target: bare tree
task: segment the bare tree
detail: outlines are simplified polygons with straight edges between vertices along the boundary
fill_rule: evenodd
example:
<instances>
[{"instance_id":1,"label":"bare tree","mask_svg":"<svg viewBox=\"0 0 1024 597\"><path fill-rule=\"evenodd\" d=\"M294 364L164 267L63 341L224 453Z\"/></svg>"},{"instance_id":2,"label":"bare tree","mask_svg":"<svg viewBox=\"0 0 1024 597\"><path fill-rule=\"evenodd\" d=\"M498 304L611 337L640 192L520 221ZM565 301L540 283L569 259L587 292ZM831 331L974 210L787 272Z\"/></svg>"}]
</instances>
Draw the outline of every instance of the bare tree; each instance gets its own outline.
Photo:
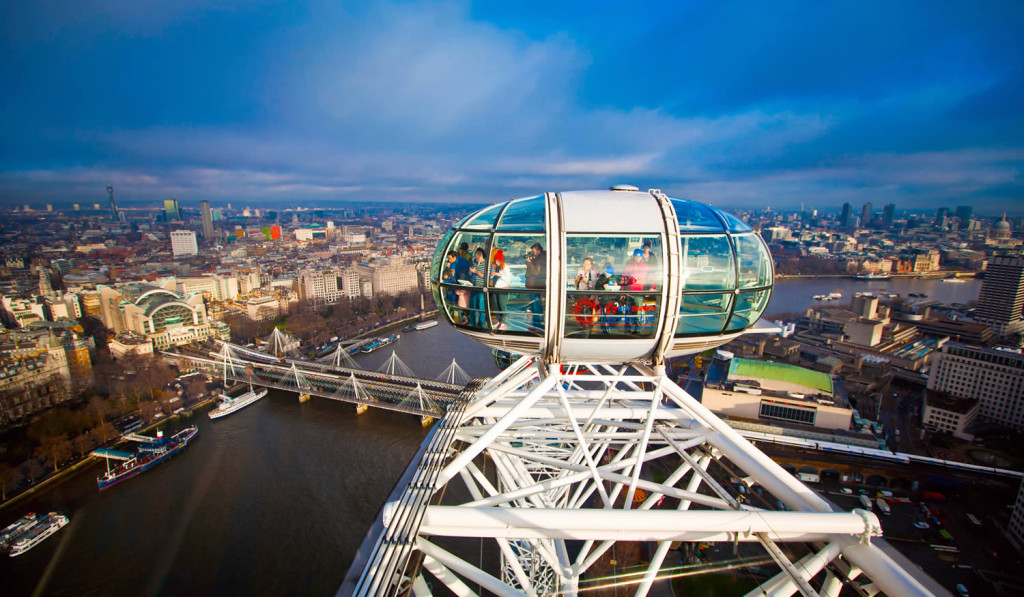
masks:
<instances>
[{"instance_id":1,"label":"bare tree","mask_svg":"<svg viewBox=\"0 0 1024 597\"><path fill-rule=\"evenodd\" d=\"M90 431L96 445L105 445L108 441L116 436L116 431L112 424L108 422L102 422Z\"/></svg>"},{"instance_id":2,"label":"bare tree","mask_svg":"<svg viewBox=\"0 0 1024 597\"><path fill-rule=\"evenodd\" d=\"M83 457L91 451L96 444L96 440L91 433L85 433L75 437L72 441L72 445L75 453L80 457Z\"/></svg>"},{"instance_id":3,"label":"bare tree","mask_svg":"<svg viewBox=\"0 0 1024 597\"><path fill-rule=\"evenodd\" d=\"M59 436L46 436L40 439L40 444L35 451L35 455L45 463L53 467L55 473L57 472L59 464L70 458L73 449L71 443L64 434Z\"/></svg>"},{"instance_id":4,"label":"bare tree","mask_svg":"<svg viewBox=\"0 0 1024 597\"><path fill-rule=\"evenodd\" d=\"M19 470L8 463L0 463L0 501L6 501L6 492L10 489L16 488L23 478L23 474Z\"/></svg>"},{"instance_id":5,"label":"bare tree","mask_svg":"<svg viewBox=\"0 0 1024 597\"><path fill-rule=\"evenodd\" d=\"M29 458L19 467L22 473L29 478L30 483L34 484L37 478L39 478L45 471L41 463L36 458Z\"/></svg>"}]
</instances>

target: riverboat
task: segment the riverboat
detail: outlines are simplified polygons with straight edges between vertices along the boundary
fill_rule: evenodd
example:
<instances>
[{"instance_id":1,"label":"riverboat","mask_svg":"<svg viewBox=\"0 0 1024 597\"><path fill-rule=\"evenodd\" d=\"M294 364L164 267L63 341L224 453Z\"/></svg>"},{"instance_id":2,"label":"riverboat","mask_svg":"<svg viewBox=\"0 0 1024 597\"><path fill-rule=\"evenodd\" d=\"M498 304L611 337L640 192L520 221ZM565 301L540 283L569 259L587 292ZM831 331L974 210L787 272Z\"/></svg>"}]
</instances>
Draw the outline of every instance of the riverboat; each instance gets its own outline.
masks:
<instances>
[{"instance_id":1,"label":"riverboat","mask_svg":"<svg viewBox=\"0 0 1024 597\"><path fill-rule=\"evenodd\" d=\"M414 326L417 331L422 331L434 327L438 325L438 320L428 320L430 321L425 321L418 323Z\"/></svg>"},{"instance_id":2,"label":"riverboat","mask_svg":"<svg viewBox=\"0 0 1024 597\"><path fill-rule=\"evenodd\" d=\"M27 530L14 542L10 552L10 557L15 557L24 553L30 550L68 524L69 520L67 516L55 512L51 512L41 518L31 527Z\"/></svg>"},{"instance_id":3,"label":"riverboat","mask_svg":"<svg viewBox=\"0 0 1024 597\"><path fill-rule=\"evenodd\" d=\"M0 531L0 548L5 550L11 546L16 540L37 523L37 515L34 513L29 513L24 516Z\"/></svg>"},{"instance_id":4,"label":"riverboat","mask_svg":"<svg viewBox=\"0 0 1024 597\"><path fill-rule=\"evenodd\" d=\"M191 440L198 434L198 427L192 426L180 431L169 439L164 439L160 430L156 439L146 437L146 444L140 446L135 454L130 454L123 458L111 451L102 452L98 451L96 453L107 458L108 471L97 479L98 486L101 491L148 470L165 461L186 447ZM123 459L122 463L112 469L109 464L111 458ZM137 436L138 440L145 436Z\"/></svg>"},{"instance_id":5,"label":"riverboat","mask_svg":"<svg viewBox=\"0 0 1024 597\"><path fill-rule=\"evenodd\" d=\"M258 390L254 390L250 383L248 391L236 397L232 397L224 394L220 395L221 400L217 407L213 409L208 413L211 420L220 418L229 415L250 405L266 396L268 391L265 387Z\"/></svg>"},{"instance_id":6,"label":"riverboat","mask_svg":"<svg viewBox=\"0 0 1024 597\"><path fill-rule=\"evenodd\" d=\"M946 283L958 283L962 284L967 282L963 279L957 278L945 278L941 280L941 282Z\"/></svg>"},{"instance_id":7,"label":"riverboat","mask_svg":"<svg viewBox=\"0 0 1024 597\"><path fill-rule=\"evenodd\" d=\"M888 280L892 278L889 274L879 273L868 273L866 274L859 274L854 276L853 275L854 279L863 280Z\"/></svg>"},{"instance_id":8,"label":"riverboat","mask_svg":"<svg viewBox=\"0 0 1024 597\"><path fill-rule=\"evenodd\" d=\"M401 337L395 333L385 338L378 338L361 349L361 352L366 353L371 353L395 342Z\"/></svg>"}]
</instances>

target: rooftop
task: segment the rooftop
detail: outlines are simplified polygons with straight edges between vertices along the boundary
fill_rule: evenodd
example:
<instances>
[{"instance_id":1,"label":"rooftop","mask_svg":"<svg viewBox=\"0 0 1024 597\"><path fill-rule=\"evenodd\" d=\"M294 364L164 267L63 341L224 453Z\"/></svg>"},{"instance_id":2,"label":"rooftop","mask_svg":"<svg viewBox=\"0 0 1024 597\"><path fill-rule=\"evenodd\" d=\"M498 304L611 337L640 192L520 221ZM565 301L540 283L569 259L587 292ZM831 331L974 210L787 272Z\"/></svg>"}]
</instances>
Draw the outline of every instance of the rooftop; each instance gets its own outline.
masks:
<instances>
[{"instance_id":1,"label":"rooftop","mask_svg":"<svg viewBox=\"0 0 1024 597\"><path fill-rule=\"evenodd\" d=\"M824 373L789 364L745 359L741 358L732 358L728 376L731 379L743 378L761 380L771 380L786 385L793 385L812 390L835 395L832 377Z\"/></svg>"}]
</instances>

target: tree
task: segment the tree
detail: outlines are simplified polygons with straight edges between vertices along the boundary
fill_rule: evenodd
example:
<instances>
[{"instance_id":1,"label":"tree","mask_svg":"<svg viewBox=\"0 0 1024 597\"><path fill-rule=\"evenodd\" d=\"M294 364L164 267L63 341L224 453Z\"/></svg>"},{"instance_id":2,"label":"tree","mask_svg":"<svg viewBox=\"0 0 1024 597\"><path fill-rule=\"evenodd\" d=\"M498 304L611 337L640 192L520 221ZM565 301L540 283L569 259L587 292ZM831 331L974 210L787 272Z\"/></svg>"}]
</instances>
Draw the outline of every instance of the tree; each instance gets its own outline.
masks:
<instances>
[{"instance_id":1,"label":"tree","mask_svg":"<svg viewBox=\"0 0 1024 597\"><path fill-rule=\"evenodd\" d=\"M116 431L112 424L108 422L102 422L90 431L96 445L105 445L108 441L116 436Z\"/></svg>"},{"instance_id":2,"label":"tree","mask_svg":"<svg viewBox=\"0 0 1024 597\"><path fill-rule=\"evenodd\" d=\"M73 448L71 443L64 434L59 436L45 436L40 439L40 444L35 451L35 455L45 463L52 466L57 473L59 464L70 458L72 454Z\"/></svg>"},{"instance_id":3,"label":"tree","mask_svg":"<svg viewBox=\"0 0 1024 597\"><path fill-rule=\"evenodd\" d=\"M146 400L139 403L139 409L141 417L147 424L152 423L159 408L159 406L157 402L153 400Z\"/></svg>"},{"instance_id":4,"label":"tree","mask_svg":"<svg viewBox=\"0 0 1024 597\"><path fill-rule=\"evenodd\" d=\"M92 450L96 443L94 436L89 432L76 436L72 441L74 451L79 457L83 457Z\"/></svg>"},{"instance_id":5,"label":"tree","mask_svg":"<svg viewBox=\"0 0 1024 597\"><path fill-rule=\"evenodd\" d=\"M8 462L0 463L0 501L6 501L6 494L7 490L16 488L23 478L22 473Z\"/></svg>"},{"instance_id":6,"label":"tree","mask_svg":"<svg viewBox=\"0 0 1024 597\"><path fill-rule=\"evenodd\" d=\"M196 398L205 393L207 385L206 378L197 375L190 378L186 386L185 391L186 396L193 398Z\"/></svg>"},{"instance_id":7,"label":"tree","mask_svg":"<svg viewBox=\"0 0 1024 597\"><path fill-rule=\"evenodd\" d=\"M86 408L91 425L98 425L104 421L110 413L111 407L108 401L99 396L95 396L89 399Z\"/></svg>"},{"instance_id":8,"label":"tree","mask_svg":"<svg viewBox=\"0 0 1024 597\"><path fill-rule=\"evenodd\" d=\"M41 463L36 458L30 458L23 463L19 468L22 473L29 478L30 483L34 484L36 479L40 477L45 471Z\"/></svg>"}]
</instances>

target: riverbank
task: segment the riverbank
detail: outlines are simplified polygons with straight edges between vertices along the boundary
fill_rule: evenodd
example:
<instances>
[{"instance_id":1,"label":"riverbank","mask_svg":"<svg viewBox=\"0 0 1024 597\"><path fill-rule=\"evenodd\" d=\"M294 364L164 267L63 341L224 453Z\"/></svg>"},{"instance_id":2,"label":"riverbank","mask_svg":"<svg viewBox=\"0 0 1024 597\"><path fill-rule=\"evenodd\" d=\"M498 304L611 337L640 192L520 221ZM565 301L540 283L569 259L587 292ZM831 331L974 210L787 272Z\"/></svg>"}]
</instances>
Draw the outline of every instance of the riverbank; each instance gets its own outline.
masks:
<instances>
[{"instance_id":1,"label":"riverbank","mask_svg":"<svg viewBox=\"0 0 1024 597\"><path fill-rule=\"evenodd\" d=\"M48 490L70 479L84 469L101 460L90 453L68 465L60 468L55 472L51 473L29 487L9 497L0 504L0 513L8 508L31 498L42 491ZM135 433L147 433L157 428L168 421L184 418L181 414L171 414L155 420L150 424L135 431ZM193 412L217 400L215 394L197 403L188 409ZM117 439L101 447L108 448L118 448L129 442L122 435ZM237 384L224 392L232 391L243 384Z\"/></svg>"}]
</instances>

